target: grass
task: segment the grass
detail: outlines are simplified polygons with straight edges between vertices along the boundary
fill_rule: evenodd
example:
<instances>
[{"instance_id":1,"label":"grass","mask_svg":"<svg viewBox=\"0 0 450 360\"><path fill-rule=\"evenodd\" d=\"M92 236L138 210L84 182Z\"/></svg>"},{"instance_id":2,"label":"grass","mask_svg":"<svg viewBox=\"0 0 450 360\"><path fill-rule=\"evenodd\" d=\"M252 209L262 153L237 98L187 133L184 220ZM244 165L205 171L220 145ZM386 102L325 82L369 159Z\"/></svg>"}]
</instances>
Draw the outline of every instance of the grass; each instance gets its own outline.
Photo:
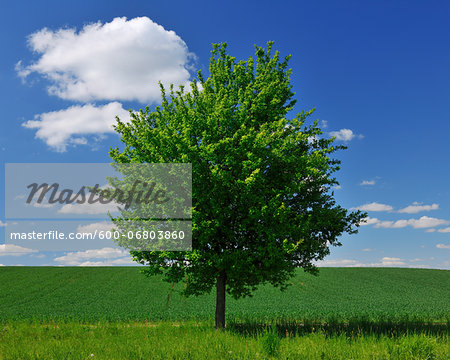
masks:
<instances>
[{"instance_id":1,"label":"grass","mask_svg":"<svg viewBox=\"0 0 450 360\"><path fill-rule=\"evenodd\" d=\"M44 323L16 321L4 324L0 332L0 360L13 359L109 359L268 359L272 358L289 359L426 359L448 359L450 355L448 335L432 336L424 334L404 335L396 337L385 335L362 335L350 337L343 335L328 336L320 331L301 336L280 337L271 332L244 337L232 331L216 331L211 327L211 323L195 323L189 322L174 324L169 322L155 323L133 322L104 322L85 324L74 322L56 322Z\"/></svg>"},{"instance_id":2,"label":"grass","mask_svg":"<svg viewBox=\"0 0 450 360\"><path fill-rule=\"evenodd\" d=\"M450 287L443 284L450 284L450 271L439 270L388 268L322 268L317 278L301 271L291 280L292 285L285 293L269 285L260 287L251 298L236 300L227 297L227 317L229 321L242 322L269 322L275 319L283 319L287 322L308 320L313 321L347 321L355 318L370 321L446 322L450 317ZM0 321L15 319L55 320L60 319L79 321L131 321L157 321L212 320L215 305L214 292L197 298L182 298L178 292L184 284L176 286L168 302L171 286L157 278L145 278L136 267L84 268L74 267L1 267L0 272Z\"/></svg>"},{"instance_id":3,"label":"grass","mask_svg":"<svg viewBox=\"0 0 450 360\"><path fill-rule=\"evenodd\" d=\"M0 271L0 359L284 359L450 359L449 343L450 305L450 271L417 269L359 268L323 268L318 278L299 271L292 281L292 286L284 293L270 286L263 286L250 298L238 300L227 298L227 329L221 332L213 329L214 294L185 299L179 293L183 283L171 290L171 284L163 283L160 278L146 278L134 267L101 268L3 267Z\"/></svg>"}]
</instances>

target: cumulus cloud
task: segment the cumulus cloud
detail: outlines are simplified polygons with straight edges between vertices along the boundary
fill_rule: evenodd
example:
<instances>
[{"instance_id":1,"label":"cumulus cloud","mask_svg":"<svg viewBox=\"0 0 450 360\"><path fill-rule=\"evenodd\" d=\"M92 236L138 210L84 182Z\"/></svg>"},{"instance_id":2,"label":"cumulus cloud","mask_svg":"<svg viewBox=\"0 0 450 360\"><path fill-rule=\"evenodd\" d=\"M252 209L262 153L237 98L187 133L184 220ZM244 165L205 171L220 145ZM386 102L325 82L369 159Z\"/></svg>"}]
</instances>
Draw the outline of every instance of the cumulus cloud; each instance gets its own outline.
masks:
<instances>
[{"instance_id":1,"label":"cumulus cloud","mask_svg":"<svg viewBox=\"0 0 450 360\"><path fill-rule=\"evenodd\" d=\"M450 233L450 227L448 227L446 228L436 230L441 233Z\"/></svg>"},{"instance_id":2,"label":"cumulus cloud","mask_svg":"<svg viewBox=\"0 0 450 360\"><path fill-rule=\"evenodd\" d=\"M115 116L119 116L121 119L126 121L129 117L128 111L124 110L121 104L117 102L112 102L102 106L96 106L92 104L81 105L72 106L67 109L39 114L35 116L35 119L23 123L24 128L37 129L36 137L42 140L50 147L59 152L64 152L70 144L75 145L86 144L87 140L81 135L94 135L114 132L112 125L115 124Z\"/></svg>"},{"instance_id":3,"label":"cumulus cloud","mask_svg":"<svg viewBox=\"0 0 450 360\"><path fill-rule=\"evenodd\" d=\"M410 213L408 214L416 213L424 211L438 210L439 209L439 205L438 204L426 205L421 205L420 203L416 202L413 203L413 204L397 211L400 213Z\"/></svg>"},{"instance_id":4,"label":"cumulus cloud","mask_svg":"<svg viewBox=\"0 0 450 360\"><path fill-rule=\"evenodd\" d=\"M350 141L356 137L360 139L363 138L363 135L359 135L354 133L352 130L348 129L342 129L338 131L332 131L328 133L337 140L338 140L346 142Z\"/></svg>"},{"instance_id":5,"label":"cumulus cloud","mask_svg":"<svg viewBox=\"0 0 450 360\"><path fill-rule=\"evenodd\" d=\"M19 256L32 253L37 252L37 250L27 248L12 244L3 244L1 245L0 246L0 256Z\"/></svg>"},{"instance_id":6,"label":"cumulus cloud","mask_svg":"<svg viewBox=\"0 0 450 360\"><path fill-rule=\"evenodd\" d=\"M449 245L441 244L437 244L436 247L440 249L450 249L450 243Z\"/></svg>"},{"instance_id":7,"label":"cumulus cloud","mask_svg":"<svg viewBox=\"0 0 450 360\"><path fill-rule=\"evenodd\" d=\"M116 248L111 248L108 247L100 249L92 249L84 251L70 252L63 256L55 258L54 261L59 263L63 265L76 266L97 266L118 264L131 263L131 259L128 252L122 249ZM96 261L90 261L93 259L101 259Z\"/></svg>"},{"instance_id":8,"label":"cumulus cloud","mask_svg":"<svg viewBox=\"0 0 450 360\"><path fill-rule=\"evenodd\" d=\"M374 202L366 204L365 204L355 208L352 208L352 210L371 211L379 212L382 211L392 211L393 209L393 207L389 205Z\"/></svg>"},{"instance_id":9,"label":"cumulus cloud","mask_svg":"<svg viewBox=\"0 0 450 360\"><path fill-rule=\"evenodd\" d=\"M411 219L403 220L405 219L394 221L380 221L374 225L378 228L403 228L407 226L410 226L416 229L426 228L430 228L438 226L450 224L450 221L435 218L431 217L423 216L418 219Z\"/></svg>"},{"instance_id":10,"label":"cumulus cloud","mask_svg":"<svg viewBox=\"0 0 450 360\"><path fill-rule=\"evenodd\" d=\"M16 64L16 69L20 77L26 79L31 73L36 73L49 80L51 84L48 88L48 93L64 99L87 102L97 100L120 100L131 101L136 100L142 103L154 103L160 99L159 80L164 84L186 85L190 77L189 71L194 55L188 51L187 44L173 31L168 31L147 17L141 17L128 20L124 16L103 24L99 22L85 26L80 30L69 28L53 30L45 28L29 35L28 44L31 50L39 55L38 59L29 65L24 65L21 61Z\"/></svg>"},{"instance_id":11,"label":"cumulus cloud","mask_svg":"<svg viewBox=\"0 0 450 360\"><path fill-rule=\"evenodd\" d=\"M370 186L375 185L376 181L374 180L364 180L359 184L362 186Z\"/></svg>"}]
</instances>

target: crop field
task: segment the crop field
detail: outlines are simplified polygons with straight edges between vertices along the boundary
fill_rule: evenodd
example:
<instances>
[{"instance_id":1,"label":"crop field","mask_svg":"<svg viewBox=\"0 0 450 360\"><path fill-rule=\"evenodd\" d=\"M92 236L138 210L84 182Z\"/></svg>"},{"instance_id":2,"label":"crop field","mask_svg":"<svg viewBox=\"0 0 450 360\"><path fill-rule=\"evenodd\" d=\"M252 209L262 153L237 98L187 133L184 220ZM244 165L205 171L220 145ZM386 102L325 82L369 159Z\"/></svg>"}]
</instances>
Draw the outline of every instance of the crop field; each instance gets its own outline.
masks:
<instances>
[{"instance_id":1,"label":"crop field","mask_svg":"<svg viewBox=\"0 0 450 360\"><path fill-rule=\"evenodd\" d=\"M78 267L1 267L0 272L0 359L224 359L254 359L258 358L309 359L447 359L450 355L448 336L450 320L450 271L421 269L379 268L322 268L318 277L299 271L288 290L284 292L270 286L261 286L252 297L238 300L227 297L227 330L218 332L213 329L215 299L214 292L200 297L184 298L179 293L184 284L173 287L157 277L147 278L135 267L82 268Z\"/></svg>"},{"instance_id":2,"label":"crop field","mask_svg":"<svg viewBox=\"0 0 450 360\"><path fill-rule=\"evenodd\" d=\"M135 267L114 267L92 268L68 267L2 267L0 271L0 321L15 319L27 319L48 320L61 319L85 321L107 320L112 321L130 320L149 321L212 320L215 309L215 293L198 297L183 298L179 293L184 285L180 284L172 289L172 284L164 282L159 277L147 278ZM355 317L368 319L401 318L406 317L434 321L447 321L450 316L450 271L439 270L389 268L322 268L318 277L299 271L288 290L283 292L269 285L260 287L251 298L237 300L227 297L227 319L270 321L274 319L299 320L307 319L326 320L330 318L344 320Z\"/></svg>"}]
</instances>

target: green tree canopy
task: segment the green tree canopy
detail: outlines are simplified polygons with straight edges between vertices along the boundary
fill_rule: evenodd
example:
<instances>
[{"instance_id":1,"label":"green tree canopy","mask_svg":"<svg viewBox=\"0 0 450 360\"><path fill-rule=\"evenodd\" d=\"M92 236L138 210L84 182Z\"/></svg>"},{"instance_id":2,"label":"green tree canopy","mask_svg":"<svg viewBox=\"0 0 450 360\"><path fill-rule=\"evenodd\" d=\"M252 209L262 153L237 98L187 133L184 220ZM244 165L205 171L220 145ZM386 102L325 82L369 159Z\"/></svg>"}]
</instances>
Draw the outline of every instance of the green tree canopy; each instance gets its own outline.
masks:
<instances>
[{"instance_id":1,"label":"green tree canopy","mask_svg":"<svg viewBox=\"0 0 450 360\"><path fill-rule=\"evenodd\" d=\"M116 163L192 163L193 235L192 251L182 252L152 251L131 252L135 261L147 265L145 271L147 275L163 274L168 282L186 281L185 295L199 295L217 288L216 327L223 327L225 323L225 291L235 298L251 295L259 284L267 283L284 288L298 267L312 273L318 272L313 262L322 259L330 253L330 246L340 246L339 237L344 233L354 233L364 214L360 212L350 212L335 203L332 187L339 184L333 174L339 169L339 161L331 157L334 152L345 147L333 145L334 138L324 138L316 120L308 126L305 122L314 110L304 111L291 118L286 117L296 102L290 82L289 56L281 61L278 51L272 54L272 43L268 42L267 49L256 47L255 56L239 62L227 53L227 44L214 44L207 79L199 71L188 92L183 86L176 90L171 85L169 95L162 86L162 104L151 111L147 108L137 113L130 112L130 122L124 122L118 119L115 128L125 146L123 150L111 149L110 156Z\"/></svg>"}]
</instances>

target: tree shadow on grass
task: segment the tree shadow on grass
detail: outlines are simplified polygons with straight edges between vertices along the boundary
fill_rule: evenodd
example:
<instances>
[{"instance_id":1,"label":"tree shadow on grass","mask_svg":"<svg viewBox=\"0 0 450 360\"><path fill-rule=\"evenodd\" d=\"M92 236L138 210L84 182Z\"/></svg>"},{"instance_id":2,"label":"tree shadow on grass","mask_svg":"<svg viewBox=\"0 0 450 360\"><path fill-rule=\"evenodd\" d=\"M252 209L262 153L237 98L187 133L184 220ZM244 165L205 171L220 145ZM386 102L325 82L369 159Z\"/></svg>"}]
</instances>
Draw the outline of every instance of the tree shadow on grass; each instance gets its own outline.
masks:
<instances>
[{"instance_id":1,"label":"tree shadow on grass","mask_svg":"<svg viewBox=\"0 0 450 360\"><path fill-rule=\"evenodd\" d=\"M449 336L450 320L439 322L433 322L421 320L407 320L389 319L371 320L355 318L347 321L339 320L318 321L310 320L282 320L271 322L257 322L253 320L246 321L230 320L226 326L227 330L233 332L246 336L256 336L266 333L274 324L280 337L288 337L305 335L317 332L321 332L326 336L345 335L351 337L366 335L373 335L377 336L384 335L395 337L407 334L423 334L437 336Z\"/></svg>"}]
</instances>

